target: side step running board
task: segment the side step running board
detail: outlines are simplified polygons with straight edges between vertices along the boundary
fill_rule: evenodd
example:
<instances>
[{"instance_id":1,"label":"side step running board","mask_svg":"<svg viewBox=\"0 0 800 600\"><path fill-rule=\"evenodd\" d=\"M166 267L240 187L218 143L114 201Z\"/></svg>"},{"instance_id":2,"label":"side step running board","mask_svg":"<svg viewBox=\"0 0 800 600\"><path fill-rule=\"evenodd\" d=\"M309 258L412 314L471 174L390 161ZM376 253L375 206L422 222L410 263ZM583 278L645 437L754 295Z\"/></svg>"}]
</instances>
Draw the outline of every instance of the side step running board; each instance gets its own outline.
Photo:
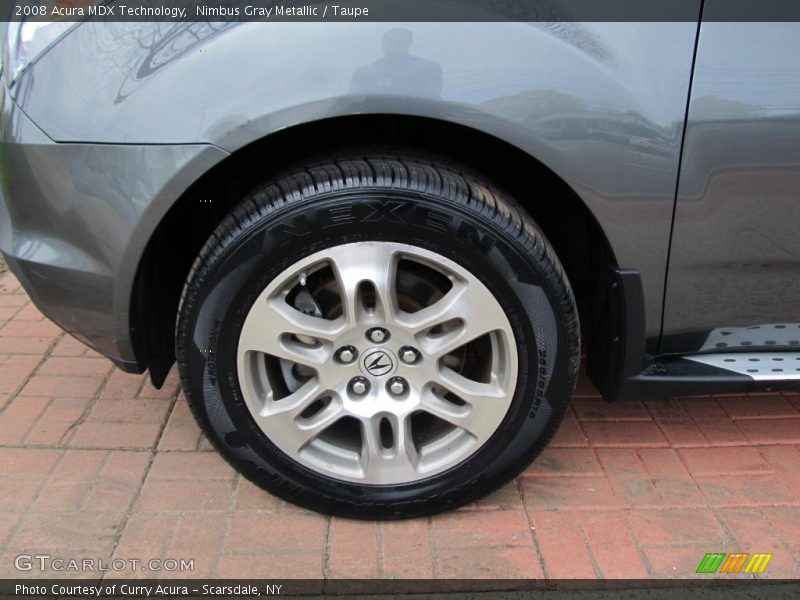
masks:
<instances>
[{"instance_id":1,"label":"side step running board","mask_svg":"<svg viewBox=\"0 0 800 600\"><path fill-rule=\"evenodd\" d=\"M623 398L632 399L665 398L683 396L788 390L800 391L800 353L795 352L773 353L735 353L696 354L682 357L663 357L652 359L641 372L622 381L616 396L607 399L611 400Z\"/></svg>"},{"instance_id":2,"label":"side step running board","mask_svg":"<svg viewBox=\"0 0 800 600\"><path fill-rule=\"evenodd\" d=\"M685 357L685 359L742 375L757 381L776 381L795 380L800 381L800 352L784 353L737 353L725 353L694 355Z\"/></svg>"}]
</instances>

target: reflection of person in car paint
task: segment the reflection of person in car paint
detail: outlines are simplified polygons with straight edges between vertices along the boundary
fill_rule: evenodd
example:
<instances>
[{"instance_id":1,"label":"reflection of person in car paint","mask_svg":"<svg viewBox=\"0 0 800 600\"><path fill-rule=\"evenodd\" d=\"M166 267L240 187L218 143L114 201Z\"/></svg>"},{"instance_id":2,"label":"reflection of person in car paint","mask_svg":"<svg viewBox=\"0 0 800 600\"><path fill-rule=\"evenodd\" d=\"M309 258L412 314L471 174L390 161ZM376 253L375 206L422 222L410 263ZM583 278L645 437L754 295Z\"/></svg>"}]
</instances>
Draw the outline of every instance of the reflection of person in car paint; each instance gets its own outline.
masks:
<instances>
[{"instance_id":1,"label":"reflection of person in car paint","mask_svg":"<svg viewBox=\"0 0 800 600\"><path fill-rule=\"evenodd\" d=\"M413 42L412 34L408 29L396 28L387 31L383 36L382 41L384 56L372 63L359 68L352 74L351 91L355 93L365 93L363 92L413 95L437 98L441 96L443 81L442 67L437 62L420 58L410 54L410 49Z\"/></svg>"}]
</instances>

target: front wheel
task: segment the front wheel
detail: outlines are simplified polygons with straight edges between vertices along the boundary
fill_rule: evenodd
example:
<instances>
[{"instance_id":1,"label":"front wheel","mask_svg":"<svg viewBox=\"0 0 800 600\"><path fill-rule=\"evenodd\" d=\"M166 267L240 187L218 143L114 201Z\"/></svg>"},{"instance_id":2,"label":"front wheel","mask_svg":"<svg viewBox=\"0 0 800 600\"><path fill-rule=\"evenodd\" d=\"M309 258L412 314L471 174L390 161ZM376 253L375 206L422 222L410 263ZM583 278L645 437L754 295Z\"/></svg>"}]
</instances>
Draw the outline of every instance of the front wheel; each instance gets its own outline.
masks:
<instances>
[{"instance_id":1,"label":"front wheel","mask_svg":"<svg viewBox=\"0 0 800 600\"><path fill-rule=\"evenodd\" d=\"M579 332L573 296L555 255L536 225L495 187L473 174L440 159L366 152L356 156L341 156L304 165L254 191L226 218L203 249L188 280L178 322L177 353L184 388L198 422L228 461L253 481L282 498L324 512L362 518L391 518L428 514L466 503L510 480L526 466L554 434L574 389L579 357Z\"/></svg>"}]
</instances>

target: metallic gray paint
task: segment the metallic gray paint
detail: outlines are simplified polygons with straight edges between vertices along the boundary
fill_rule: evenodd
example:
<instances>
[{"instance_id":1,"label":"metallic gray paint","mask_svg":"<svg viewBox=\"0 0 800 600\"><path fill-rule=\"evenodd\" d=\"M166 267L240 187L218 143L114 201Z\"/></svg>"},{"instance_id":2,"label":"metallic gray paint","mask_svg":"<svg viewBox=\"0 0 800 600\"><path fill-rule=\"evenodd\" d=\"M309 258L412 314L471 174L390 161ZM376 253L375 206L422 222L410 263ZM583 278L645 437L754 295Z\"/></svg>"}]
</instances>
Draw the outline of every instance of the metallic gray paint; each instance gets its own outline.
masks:
<instances>
[{"instance_id":1,"label":"metallic gray paint","mask_svg":"<svg viewBox=\"0 0 800 600\"><path fill-rule=\"evenodd\" d=\"M0 178L2 182L0 209L0 248L37 306L61 327L117 362L136 363L130 339L129 311L133 282L140 257L153 230L171 205L188 186L228 153L210 145L148 146L135 145L58 144L47 138L6 95L2 104Z\"/></svg>"},{"instance_id":2,"label":"metallic gray paint","mask_svg":"<svg viewBox=\"0 0 800 600\"><path fill-rule=\"evenodd\" d=\"M126 215L110 244L103 232L86 232L86 226L59 234L71 246L102 243L104 268L86 267L116 281L113 308L117 322L129 313L121 294L130 289L136 249L143 248L161 211L204 167L251 142L291 126L335 116L388 113L423 116L458 123L489 134L520 148L562 177L578 193L604 229L619 265L639 269L643 276L648 338L660 334L663 289L680 147L696 30L695 23L507 23L218 24L86 23L74 30L22 77L15 90L16 99L35 123L57 142L73 142L71 159L59 153L63 168L81 168L82 155L93 151L86 143L135 144L134 150L114 145L115 161L103 162L108 180L93 179L96 185L113 188L111 212ZM134 173L127 151L140 165L159 164L182 168L180 177L169 179L168 167L155 173ZM128 343L122 328L114 328L113 348L130 359ZM112 334L107 326L98 331L86 324L88 337L103 338ZM410 53L404 50L400 28L411 33ZM212 144L218 147L204 151L175 144ZM158 199L159 209L145 209L148 194ZM148 212L148 222L137 224L137 216ZM137 199L126 198L133 184ZM89 235L98 238L89 243L78 238ZM192 163L195 151L205 157ZM141 144L166 144L167 149ZM74 173L63 175L80 182Z\"/></svg>"},{"instance_id":3,"label":"metallic gray paint","mask_svg":"<svg viewBox=\"0 0 800 600\"><path fill-rule=\"evenodd\" d=\"M705 23L701 26L677 202L666 298L662 353L683 353L712 350L797 349L800 343L800 163L800 23ZM773 332L765 339L762 333L767 326Z\"/></svg>"}]
</instances>

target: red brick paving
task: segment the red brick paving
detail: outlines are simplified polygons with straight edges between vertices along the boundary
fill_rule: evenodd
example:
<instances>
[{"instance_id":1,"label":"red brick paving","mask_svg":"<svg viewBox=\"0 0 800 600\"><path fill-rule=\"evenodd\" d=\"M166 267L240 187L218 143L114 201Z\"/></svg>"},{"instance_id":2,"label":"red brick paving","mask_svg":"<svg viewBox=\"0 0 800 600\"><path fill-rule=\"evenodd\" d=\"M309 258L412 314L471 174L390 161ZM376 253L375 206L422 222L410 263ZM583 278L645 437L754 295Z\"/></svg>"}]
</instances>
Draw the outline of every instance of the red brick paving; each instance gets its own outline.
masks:
<instances>
[{"instance_id":1,"label":"red brick paving","mask_svg":"<svg viewBox=\"0 0 800 600\"><path fill-rule=\"evenodd\" d=\"M541 554L545 567L546 576L550 578L595 578L597 574L592 555L579 522L579 515L570 511L530 511L530 522L535 535L538 550Z\"/></svg>"},{"instance_id":2,"label":"red brick paving","mask_svg":"<svg viewBox=\"0 0 800 600\"><path fill-rule=\"evenodd\" d=\"M380 523L380 554L383 576L391 578L413 578L428 579L434 576L433 557L429 527L427 519L416 519L405 521Z\"/></svg>"},{"instance_id":3,"label":"red brick paving","mask_svg":"<svg viewBox=\"0 0 800 600\"><path fill-rule=\"evenodd\" d=\"M336 519L331 522L328 532L328 549L330 556L327 566L329 576L333 578L374 578L380 576L380 528L378 523Z\"/></svg>"},{"instance_id":4,"label":"red brick paving","mask_svg":"<svg viewBox=\"0 0 800 600\"><path fill-rule=\"evenodd\" d=\"M519 478L488 497L445 515L399 522L360 522L321 516L270 496L234 472L212 449L195 424L173 372L163 390L154 390L146 376L126 375L45 320L8 273L0 278L0 577L23 576L13 568L13 557L22 552L97 558L194 558L195 571L170 576L324 578L353 577L426 578L617 578L696 577L695 568L706 552L772 552L775 556L763 577L800 577L800 397L797 392L604 403L583 374L573 404L552 443ZM119 573L142 578L153 574L139 570Z\"/></svg>"}]
</instances>

